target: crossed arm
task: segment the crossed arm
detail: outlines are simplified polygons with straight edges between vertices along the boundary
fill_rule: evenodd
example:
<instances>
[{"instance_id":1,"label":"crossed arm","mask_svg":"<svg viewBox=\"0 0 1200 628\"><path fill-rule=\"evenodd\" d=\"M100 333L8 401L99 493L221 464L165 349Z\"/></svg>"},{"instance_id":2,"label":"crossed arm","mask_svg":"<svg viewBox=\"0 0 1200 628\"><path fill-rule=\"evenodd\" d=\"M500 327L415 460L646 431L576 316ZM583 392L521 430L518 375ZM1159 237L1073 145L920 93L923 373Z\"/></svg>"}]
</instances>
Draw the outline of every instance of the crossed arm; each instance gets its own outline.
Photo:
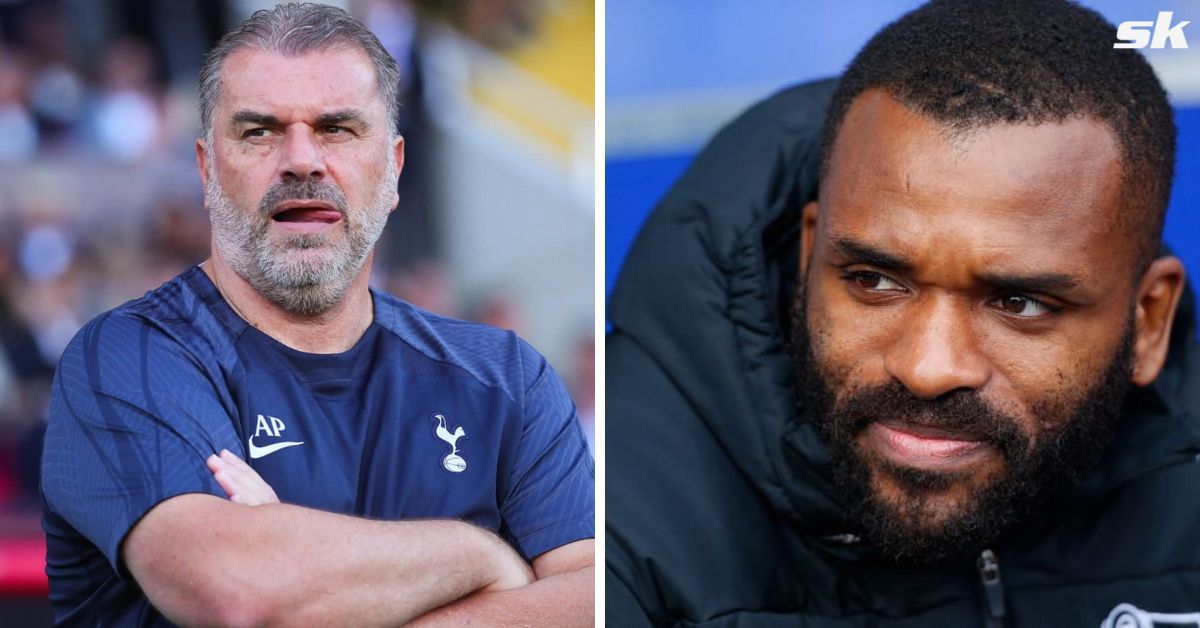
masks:
<instances>
[{"instance_id":1,"label":"crossed arm","mask_svg":"<svg viewBox=\"0 0 1200 628\"><path fill-rule=\"evenodd\" d=\"M459 521L373 521L277 503L274 492L249 466L231 454L209 459L209 466L231 500L203 494L182 495L164 501L150 511L129 533L122 548L125 564L155 607L177 623L266 624L317 624L394 625L416 620L417 625L478 622L490 625L591 625L593 621L593 586L594 542L590 539L569 544L534 558L532 570L505 542L486 530Z\"/></svg>"}]
</instances>

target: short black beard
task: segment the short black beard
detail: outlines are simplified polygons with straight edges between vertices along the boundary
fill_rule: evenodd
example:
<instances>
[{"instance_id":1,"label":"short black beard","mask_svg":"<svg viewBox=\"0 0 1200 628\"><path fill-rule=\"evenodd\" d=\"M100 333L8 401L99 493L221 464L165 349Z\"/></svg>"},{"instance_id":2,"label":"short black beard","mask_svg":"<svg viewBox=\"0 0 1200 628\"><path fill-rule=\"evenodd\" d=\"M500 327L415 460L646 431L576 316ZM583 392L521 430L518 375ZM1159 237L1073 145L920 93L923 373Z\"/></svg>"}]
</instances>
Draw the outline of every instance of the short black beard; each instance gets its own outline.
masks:
<instances>
[{"instance_id":1,"label":"short black beard","mask_svg":"<svg viewBox=\"0 0 1200 628\"><path fill-rule=\"evenodd\" d=\"M1083 395L1066 390L1058 390L1033 408L1038 425L1049 425L1032 441L1013 417L993 407L975 391L959 390L933 400L918 399L899 382L855 389L839 401L836 395L846 384L816 361L807 324L803 286L793 304L791 353L795 370L799 416L816 423L833 461L833 477L851 521L860 525L865 538L893 560L927 565L978 553L1028 517L1074 488L1086 472L1095 467L1113 439L1130 386L1134 332L1131 317L1127 320L1125 333L1108 367ZM856 437L873 422L884 417L900 417L917 424L980 434L1006 461L1000 476L976 492L974 498L938 526L929 526L937 494L961 479L954 474L900 467L879 459L866 459L854 445ZM871 488L872 469L889 477L904 491L901 504L885 503Z\"/></svg>"}]
</instances>

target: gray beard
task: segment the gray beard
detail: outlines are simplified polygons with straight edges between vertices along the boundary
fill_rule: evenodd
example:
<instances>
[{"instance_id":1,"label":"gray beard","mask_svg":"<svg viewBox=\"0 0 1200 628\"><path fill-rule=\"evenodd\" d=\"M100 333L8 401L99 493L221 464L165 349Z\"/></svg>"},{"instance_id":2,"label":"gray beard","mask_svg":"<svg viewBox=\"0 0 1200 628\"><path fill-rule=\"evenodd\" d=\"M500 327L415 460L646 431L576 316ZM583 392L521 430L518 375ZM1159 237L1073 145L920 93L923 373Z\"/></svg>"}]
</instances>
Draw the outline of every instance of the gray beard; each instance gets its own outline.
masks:
<instances>
[{"instance_id":1,"label":"gray beard","mask_svg":"<svg viewBox=\"0 0 1200 628\"><path fill-rule=\"evenodd\" d=\"M210 215L215 249L234 271L261 295L290 313L311 317L327 312L340 302L353 280L357 277L386 224L397 175L395 159L389 155L386 172L373 199L367 207L356 211L350 210L344 195L338 188L309 179L295 184L277 184L267 192L256 211L247 211L236 207L223 191L213 168L210 154L205 200ZM280 201L297 198L320 199L331 203L344 213L341 225L344 237L333 242L326 234L298 234L279 239L269 237L270 211Z\"/></svg>"}]
</instances>

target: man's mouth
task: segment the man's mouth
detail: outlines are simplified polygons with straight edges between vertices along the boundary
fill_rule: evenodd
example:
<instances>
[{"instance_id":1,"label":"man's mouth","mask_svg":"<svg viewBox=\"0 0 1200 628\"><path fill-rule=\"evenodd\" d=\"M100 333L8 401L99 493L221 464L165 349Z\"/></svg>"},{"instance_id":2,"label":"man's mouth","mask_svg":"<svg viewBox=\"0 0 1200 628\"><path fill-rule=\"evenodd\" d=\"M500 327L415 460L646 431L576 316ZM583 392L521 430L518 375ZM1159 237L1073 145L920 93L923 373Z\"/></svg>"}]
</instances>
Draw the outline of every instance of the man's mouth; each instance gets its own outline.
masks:
<instances>
[{"instance_id":1,"label":"man's mouth","mask_svg":"<svg viewBox=\"0 0 1200 628\"><path fill-rule=\"evenodd\" d=\"M899 420L877 421L868 426L863 435L868 445L885 458L901 466L934 469L946 469L968 464L992 449L980 435L964 431L930 427Z\"/></svg>"},{"instance_id":2,"label":"man's mouth","mask_svg":"<svg viewBox=\"0 0 1200 628\"><path fill-rule=\"evenodd\" d=\"M328 202L313 200L295 200L279 204L271 213L271 218L278 222L315 222L332 223L341 220L343 214Z\"/></svg>"},{"instance_id":3,"label":"man's mouth","mask_svg":"<svg viewBox=\"0 0 1200 628\"><path fill-rule=\"evenodd\" d=\"M343 213L327 202L311 200L302 200L298 201L288 201L280 204L271 212L271 218L274 222L285 224L289 230L312 231L320 231L332 224L340 222L343 218Z\"/></svg>"}]
</instances>

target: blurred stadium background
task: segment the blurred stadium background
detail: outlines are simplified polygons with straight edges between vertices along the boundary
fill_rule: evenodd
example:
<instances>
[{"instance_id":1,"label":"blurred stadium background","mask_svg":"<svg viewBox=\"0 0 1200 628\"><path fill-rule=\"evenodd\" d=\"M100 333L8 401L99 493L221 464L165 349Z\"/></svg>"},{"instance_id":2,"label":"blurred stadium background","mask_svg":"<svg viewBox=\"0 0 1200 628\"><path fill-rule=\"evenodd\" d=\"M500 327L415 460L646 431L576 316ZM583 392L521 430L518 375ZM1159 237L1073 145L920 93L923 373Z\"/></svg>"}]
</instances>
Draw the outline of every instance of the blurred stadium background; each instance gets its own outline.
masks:
<instances>
[{"instance_id":1,"label":"blurred stadium background","mask_svg":"<svg viewBox=\"0 0 1200 628\"><path fill-rule=\"evenodd\" d=\"M255 10L275 4L258 0L0 0L0 625L31 625L48 621L37 473L51 377L61 350L82 324L101 312L140 295L208 256L209 231L192 150L198 126L195 83L203 55L222 33ZM408 160L400 182L400 202L379 245L373 284L429 310L516 330L547 356L571 388L588 431L592 434L594 282L594 0L333 0L369 26L400 63L403 77L400 127L407 140Z\"/></svg>"},{"instance_id":2,"label":"blurred stadium background","mask_svg":"<svg viewBox=\"0 0 1200 628\"><path fill-rule=\"evenodd\" d=\"M864 43L880 28L922 3L916 0L842 0L835 2L772 0L672 2L667 0L606 0L605 226L606 294L610 293L625 255L645 217L712 134L749 105L791 84L838 75ZM1194 274L1200 274L1200 43L1200 0L1079 0L1115 24L1130 20L1155 20L1158 11L1174 11L1174 24L1187 20L1188 49L1143 50L1171 95L1179 131L1176 178L1166 224L1166 239Z\"/></svg>"}]
</instances>

